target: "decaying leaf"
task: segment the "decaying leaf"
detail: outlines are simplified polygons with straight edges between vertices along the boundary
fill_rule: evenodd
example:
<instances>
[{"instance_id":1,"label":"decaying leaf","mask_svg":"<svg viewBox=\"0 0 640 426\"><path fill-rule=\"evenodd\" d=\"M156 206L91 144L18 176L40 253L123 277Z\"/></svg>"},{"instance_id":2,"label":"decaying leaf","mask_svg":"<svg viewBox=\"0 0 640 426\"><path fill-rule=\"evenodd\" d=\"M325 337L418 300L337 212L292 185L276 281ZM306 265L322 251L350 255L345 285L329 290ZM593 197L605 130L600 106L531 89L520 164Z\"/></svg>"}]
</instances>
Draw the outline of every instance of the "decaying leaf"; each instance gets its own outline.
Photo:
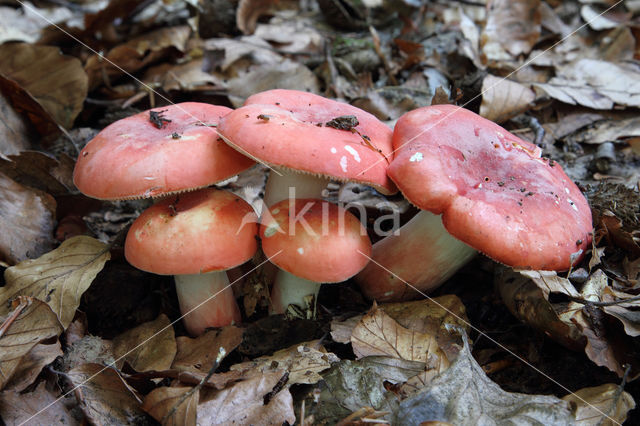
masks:
<instances>
[{"instance_id":1,"label":"decaying leaf","mask_svg":"<svg viewBox=\"0 0 640 426\"><path fill-rule=\"evenodd\" d=\"M591 144L596 144L636 137L640 137L640 117L625 118L608 120L603 120L589 127L575 137L575 141Z\"/></svg>"},{"instance_id":2,"label":"decaying leaf","mask_svg":"<svg viewBox=\"0 0 640 426\"><path fill-rule=\"evenodd\" d=\"M87 418L93 424L130 424L143 419L145 414L141 407L141 402L134 392L124 381L115 369L96 364L84 364L68 372L67 376L73 385L75 395L80 407Z\"/></svg>"},{"instance_id":3,"label":"decaying leaf","mask_svg":"<svg viewBox=\"0 0 640 426\"><path fill-rule=\"evenodd\" d=\"M446 422L457 425L494 424L572 424L573 416L568 403L553 396L519 394L506 392L488 378L471 354L466 336L464 346L458 357L447 370L435 378L424 388L414 395L402 401L394 412L392 425L416 425L426 420Z\"/></svg>"},{"instance_id":4,"label":"decaying leaf","mask_svg":"<svg viewBox=\"0 0 640 426\"><path fill-rule=\"evenodd\" d=\"M539 10L540 0L519 0L515 1L505 0L490 0L488 4L488 10L487 21L480 41L482 52L488 61L500 61L509 60L519 55L529 53L540 36L541 15Z\"/></svg>"},{"instance_id":5,"label":"decaying leaf","mask_svg":"<svg viewBox=\"0 0 640 426\"><path fill-rule=\"evenodd\" d=\"M162 313L156 320L144 323L117 336L113 340L113 352L116 359L118 368L121 368L125 361L136 371L164 370L170 367L176 354L176 341L173 328L167 316Z\"/></svg>"},{"instance_id":6,"label":"decaying leaf","mask_svg":"<svg viewBox=\"0 0 640 426\"><path fill-rule=\"evenodd\" d=\"M2 120L0 120L0 157L12 154L16 154L31 147L31 131L28 125L26 118L17 113L5 97L0 92L0 116L2 116Z\"/></svg>"},{"instance_id":7,"label":"decaying leaf","mask_svg":"<svg viewBox=\"0 0 640 426\"><path fill-rule=\"evenodd\" d=\"M0 322L6 329L0 338L0 386L2 390L18 370L20 365L34 347L44 340L61 334L62 328L55 315L47 304L31 298L23 298L24 305L11 304L6 300L0 304L2 322ZM14 319L15 314L19 315Z\"/></svg>"},{"instance_id":8,"label":"decaying leaf","mask_svg":"<svg viewBox=\"0 0 640 426\"><path fill-rule=\"evenodd\" d=\"M275 370L238 383L228 388L219 391L206 389L201 390L200 404L198 408L198 424L219 425L236 423L237 424L281 424L285 422L293 424L296 419L293 409L293 403L291 394L281 381L287 374L282 370ZM264 399L268 395L268 399Z\"/></svg>"},{"instance_id":9,"label":"decaying leaf","mask_svg":"<svg viewBox=\"0 0 640 426\"><path fill-rule=\"evenodd\" d=\"M150 392L145 398L142 408L159 422L166 426L181 425L195 425L196 421L199 392L194 392L190 395L185 395L194 388L188 387L160 387Z\"/></svg>"},{"instance_id":10,"label":"decaying leaf","mask_svg":"<svg viewBox=\"0 0 640 426\"><path fill-rule=\"evenodd\" d=\"M482 102L480 108L480 115L497 123L501 123L527 110L535 99L535 93L530 89L516 82L501 78L496 77L488 73L482 82Z\"/></svg>"},{"instance_id":11,"label":"decaying leaf","mask_svg":"<svg viewBox=\"0 0 640 426\"><path fill-rule=\"evenodd\" d=\"M45 389L45 382L41 382L34 391L22 394L15 391L7 391L0 393L0 411L3 421L8 425L18 425L22 424L37 425L62 425L75 426L80 424L68 411L64 404L60 402L54 403L60 397ZM41 410L46 406L46 410Z\"/></svg>"},{"instance_id":12,"label":"decaying leaf","mask_svg":"<svg viewBox=\"0 0 640 426\"><path fill-rule=\"evenodd\" d=\"M628 392L624 391L620 392L619 386L610 383L594 387L584 388L563 397L562 399L576 406L575 416L576 424L580 426L597 425L610 426L616 424L623 424L627 418L628 412L635 408L635 402L632 396Z\"/></svg>"},{"instance_id":13,"label":"decaying leaf","mask_svg":"<svg viewBox=\"0 0 640 426\"><path fill-rule=\"evenodd\" d=\"M53 234L54 230L56 201L49 194L21 185L0 172L0 215L2 219L0 223L0 260L13 264L31 258L40 256L52 249L54 242Z\"/></svg>"},{"instance_id":14,"label":"decaying leaf","mask_svg":"<svg viewBox=\"0 0 640 426\"><path fill-rule=\"evenodd\" d=\"M13 376L6 386L6 388L18 392L22 391L34 382L44 366L48 365L58 357L63 355L60 342L58 341L50 344L42 343L36 345L26 356L22 357L18 366L14 371Z\"/></svg>"},{"instance_id":15,"label":"decaying leaf","mask_svg":"<svg viewBox=\"0 0 640 426\"><path fill-rule=\"evenodd\" d=\"M216 330L209 330L196 338L190 338L185 336L181 336L176 339L177 345L177 353L171 367L177 370L205 374L211 369L216 361L220 348L224 348L227 354L232 352L242 341L243 329L233 326L229 326Z\"/></svg>"},{"instance_id":16,"label":"decaying leaf","mask_svg":"<svg viewBox=\"0 0 640 426\"><path fill-rule=\"evenodd\" d=\"M115 363L115 359L113 353L111 341L105 340L97 336L87 335L66 347L62 363L62 370L70 370L85 364L94 363L104 365L111 365Z\"/></svg>"},{"instance_id":17,"label":"decaying leaf","mask_svg":"<svg viewBox=\"0 0 640 426\"><path fill-rule=\"evenodd\" d=\"M27 260L9 268L5 272L6 285L0 289L0 314L6 313L5 307L7 302L18 295L25 295L40 299L46 302L56 314L62 326L66 328L72 320L76 310L79 305L81 296L110 257L108 246L90 237L78 236L69 239L62 243L60 247L34 260Z\"/></svg>"},{"instance_id":18,"label":"decaying leaf","mask_svg":"<svg viewBox=\"0 0 640 426\"><path fill-rule=\"evenodd\" d=\"M278 0L239 0L236 15L236 24L241 31L246 34L252 34L255 30L257 20L263 15L273 11L277 8L293 7L298 4L292 1Z\"/></svg>"},{"instance_id":19,"label":"decaying leaf","mask_svg":"<svg viewBox=\"0 0 640 426\"><path fill-rule=\"evenodd\" d=\"M74 160L65 155L61 155L59 160L52 156L39 151L24 151L16 155L8 155L6 159L0 159L0 171L19 183L40 190L45 191L54 196L66 195L75 190L72 177L74 164Z\"/></svg>"},{"instance_id":20,"label":"decaying leaf","mask_svg":"<svg viewBox=\"0 0 640 426\"><path fill-rule=\"evenodd\" d=\"M76 117L81 110L88 91L88 78L82 67L80 60L74 57L62 55L57 47L17 43L13 44L9 43L0 46L0 86L8 90L13 106L19 111L25 111L41 133L45 135L52 133L52 122L65 128L71 128Z\"/></svg>"},{"instance_id":21,"label":"decaying leaf","mask_svg":"<svg viewBox=\"0 0 640 426\"><path fill-rule=\"evenodd\" d=\"M446 355L438 346L435 336L407 329L403 327L378 307L374 306L370 312L364 316L359 324L354 328L351 338L353 350L358 358L376 355L384 355L408 360L425 362L428 369L433 369L438 372L444 371L450 365Z\"/></svg>"},{"instance_id":22,"label":"decaying leaf","mask_svg":"<svg viewBox=\"0 0 640 426\"><path fill-rule=\"evenodd\" d=\"M272 371L276 369L288 371L289 375L287 385L302 383L307 384L312 384L321 380L320 372L330 368L332 363L340 361L338 357L332 353L326 351L320 344L319 340L297 344L285 349L275 352L272 356L258 358L251 361L238 364L231 366L231 370L243 371L246 370L259 371L264 373Z\"/></svg>"}]
</instances>

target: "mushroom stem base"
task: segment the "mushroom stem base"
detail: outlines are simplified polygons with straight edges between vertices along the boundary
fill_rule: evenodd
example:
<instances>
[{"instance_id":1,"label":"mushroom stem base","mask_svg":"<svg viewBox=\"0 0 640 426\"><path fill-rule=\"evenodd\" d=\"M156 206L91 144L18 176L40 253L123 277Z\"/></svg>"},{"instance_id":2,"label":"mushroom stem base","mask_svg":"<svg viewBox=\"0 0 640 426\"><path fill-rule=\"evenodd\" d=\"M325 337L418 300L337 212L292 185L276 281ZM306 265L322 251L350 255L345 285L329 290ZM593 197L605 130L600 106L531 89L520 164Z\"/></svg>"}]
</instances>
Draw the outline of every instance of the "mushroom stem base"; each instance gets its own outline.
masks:
<instances>
[{"instance_id":1,"label":"mushroom stem base","mask_svg":"<svg viewBox=\"0 0 640 426\"><path fill-rule=\"evenodd\" d=\"M422 297L420 292L425 293L432 291L443 283L472 258L477 253L474 249L451 236L444 227L440 216L427 211L422 211L399 229L399 234L386 237L373 245L371 262L354 278L368 299L387 302L409 300Z\"/></svg>"},{"instance_id":2,"label":"mushroom stem base","mask_svg":"<svg viewBox=\"0 0 640 426\"><path fill-rule=\"evenodd\" d=\"M271 170L266 184L265 191L264 202L268 207L279 201L290 198L294 198L298 199L309 198L322 199L322 192L327 186L330 180L325 178L303 173L298 173L282 169Z\"/></svg>"},{"instance_id":3,"label":"mushroom stem base","mask_svg":"<svg viewBox=\"0 0 640 426\"><path fill-rule=\"evenodd\" d=\"M225 270L200 274L175 275L176 290L185 328L191 335L196 336L201 334L209 327L219 327L241 322L241 315Z\"/></svg>"},{"instance_id":4,"label":"mushroom stem base","mask_svg":"<svg viewBox=\"0 0 640 426\"><path fill-rule=\"evenodd\" d=\"M283 314L291 303L300 307L305 307L305 297L309 295L313 295L315 300L317 297L321 284L298 277L290 273L280 269L277 274L272 290L271 297L272 304L271 309L271 314Z\"/></svg>"}]
</instances>

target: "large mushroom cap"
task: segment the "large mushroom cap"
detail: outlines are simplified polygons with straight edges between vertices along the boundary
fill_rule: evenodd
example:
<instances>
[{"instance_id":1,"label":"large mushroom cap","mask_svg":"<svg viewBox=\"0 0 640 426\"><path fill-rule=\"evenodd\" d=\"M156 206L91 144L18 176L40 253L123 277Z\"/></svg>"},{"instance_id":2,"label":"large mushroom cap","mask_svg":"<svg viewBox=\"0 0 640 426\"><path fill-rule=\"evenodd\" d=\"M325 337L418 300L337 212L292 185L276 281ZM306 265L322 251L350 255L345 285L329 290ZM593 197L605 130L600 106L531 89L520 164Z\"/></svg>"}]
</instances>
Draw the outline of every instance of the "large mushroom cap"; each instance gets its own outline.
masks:
<instances>
[{"instance_id":1,"label":"large mushroom cap","mask_svg":"<svg viewBox=\"0 0 640 426\"><path fill-rule=\"evenodd\" d=\"M125 255L130 264L138 268L152 273L169 275L192 274L224 270L240 265L250 259L257 249L257 218L251 206L243 200L228 191L212 189L203 189L198 191L172 196L157 203L146 210L136 219L129 230L125 244Z\"/></svg>"},{"instance_id":2,"label":"large mushroom cap","mask_svg":"<svg viewBox=\"0 0 640 426\"><path fill-rule=\"evenodd\" d=\"M188 102L149 110L115 122L104 129L84 147L79 156L74 171L74 182L80 191L91 197L110 200L149 197L208 186L237 174L255 163L219 140L215 128L219 119L232 110L225 107L193 102Z\"/></svg>"},{"instance_id":3,"label":"large mushroom cap","mask_svg":"<svg viewBox=\"0 0 640 426\"><path fill-rule=\"evenodd\" d=\"M223 118L218 127L219 133L227 143L246 155L266 164L342 181L356 181L373 187L387 195L398 191L385 173L393 154L391 144L392 131L374 116L356 107L306 92L278 89L264 92L249 97L243 106ZM358 124L354 126L355 121L351 121L344 116L355 116ZM333 124L326 125L336 119Z\"/></svg>"},{"instance_id":4,"label":"large mushroom cap","mask_svg":"<svg viewBox=\"0 0 640 426\"><path fill-rule=\"evenodd\" d=\"M314 199L287 199L274 204L270 209L270 213L259 228L264 253L280 268L296 276L318 283L332 283L345 281L363 269L368 262L371 251L371 244L364 228L356 217L337 205Z\"/></svg>"},{"instance_id":5,"label":"large mushroom cap","mask_svg":"<svg viewBox=\"0 0 640 426\"><path fill-rule=\"evenodd\" d=\"M571 266L572 254L588 248L591 240L592 220L589 205L577 186L569 179L558 164L541 157L540 148L520 139L494 123L464 109L450 105L436 105L411 111L400 118L395 127L393 142L396 149L395 158L389 168L389 175L409 201L422 209L442 215L444 227L455 237L500 262L514 267L547 270L566 270Z\"/></svg>"}]
</instances>

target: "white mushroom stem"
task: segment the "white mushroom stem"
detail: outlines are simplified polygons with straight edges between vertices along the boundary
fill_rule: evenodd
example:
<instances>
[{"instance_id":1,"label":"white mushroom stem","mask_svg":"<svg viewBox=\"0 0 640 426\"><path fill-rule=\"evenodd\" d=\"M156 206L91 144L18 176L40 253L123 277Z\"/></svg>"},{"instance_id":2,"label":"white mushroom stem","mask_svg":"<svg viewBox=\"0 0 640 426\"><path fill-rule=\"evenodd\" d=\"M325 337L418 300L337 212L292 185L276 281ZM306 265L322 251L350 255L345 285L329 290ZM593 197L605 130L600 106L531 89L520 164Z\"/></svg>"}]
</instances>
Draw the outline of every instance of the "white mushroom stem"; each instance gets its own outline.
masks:
<instances>
[{"instance_id":1,"label":"white mushroom stem","mask_svg":"<svg viewBox=\"0 0 640 426\"><path fill-rule=\"evenodd\" d=\"M276 277L271 295L271 309L273 314L279 314L284 313L289 305L293 304L301 307L305 307L305 296L314 295L314 301L317 297L321 284L298 277L279 268Z\"/></svg>"},{"instance_id":2,"label":"white mushroom stem","mask_svg":"<svg viewBox=\"0 0 640 426\"><path fill-rule=\"evenodd\" d=\"M209 327L218 327L240 322L241 314L229 283L228 277L225 271L215 271L201 274L194 274L174 275L176 290L185 327L189 334L196 336L201 334Z\"/></svg>"},{"instance_id":3,"label":"white mushroom stem","mask_svg":"<svg viewBox=\"0 0 640 426\"><path fill-rule=\"evenodd\" d=\"M354 278L368 298L380 301L397 301L415 299L421 297L420 292L427 293L441 285L476 254L475 250L450 235L444 227L440 216L427 211L422 211L399 229L398 235L391 235L373 245L372 261ZM418 289L411 288L405 282Z\"/></svg>"},{"instance_id":4,"label":"white mushroom stem","mask_svg":"<svg viewBox=\"0 0 640 426\"><path fill-rule=\"evenodd\" d=\"M277 170L271 170L266 185L264 199L266 206L270 206L282 200L292 197L298 199L307 198L322 199L322 191L329 185L330 180L326 178L303 173L298 173L282 169Z\"/></svg>"}]
</instances>

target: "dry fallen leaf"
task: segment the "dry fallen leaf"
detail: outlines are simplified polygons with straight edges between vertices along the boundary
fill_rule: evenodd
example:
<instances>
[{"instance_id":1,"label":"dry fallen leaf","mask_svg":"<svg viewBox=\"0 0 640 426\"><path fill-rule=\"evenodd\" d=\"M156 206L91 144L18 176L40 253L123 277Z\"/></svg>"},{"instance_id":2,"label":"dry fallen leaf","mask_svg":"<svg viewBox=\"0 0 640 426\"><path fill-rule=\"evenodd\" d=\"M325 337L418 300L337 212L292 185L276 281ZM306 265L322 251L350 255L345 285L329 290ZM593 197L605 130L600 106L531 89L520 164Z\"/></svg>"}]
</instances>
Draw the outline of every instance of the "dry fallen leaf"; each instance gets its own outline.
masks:
<instances>
[{"instance_id":1,"label":"dry fallen leaf","mask_svg":"<svg viewBox=\"0 0 640 426\"><path fill-rule=\"evenodd\" d=\"M263 15L276 10L276 9L288 8L295 8L298 4L296 2L283 0L239 0L236 12L236 25L244 34L252 34L255 30L257 20Z\"/></svg>"},{"instance_id":2,"label":"dry fallen leaf","mask_svg":"<svg viewBox=\"0 0 640 426\"><path fill-rule=\"evenodd\" d=\"M90 423L98 425L125 424L133 424L147 417L141 407L141 401L121 377L116 370L97 364L85 364L68 371L67 376L74 387L75 395L80 407Z\"/></svg>"},{"instance_id":3,"label":"dry fallen leaf","mask_svg":"<svg viewBox=\"0 0 640 426\"><path fill-rule=\"evenodd\" d=\"M156 320L144 323L117 336L113 340L113 356L118 360L116 364L120 369L126 360L135 371L164 370L170 367L176 354L176 341L173 328L167 316L162 313Z\"/></svg>"},{"instance_id":4,"label":"dry fallen leaf","mask_svg":"<svg viewBox=\"0 0 640 426\"><path fill-rule=\"evenodd\" d=\"M359 324L354 328L351 338L353 350L358 359L366 356L383 355L395 357L407 360L426 362L428 370L443 371L450 365L446 355L438 346L435 336L407 329L403 327L380 308L374 305L371 311L364 316Z\"/></svg>"},{"instance_id":5,"label":"dry fallen leaf","mask_svg":"<svg viewBox=\"0 0 640 426\"><path fill-rule=\"evenodd\" d=\"M0 92L0 114L3 118L0 121L0 159L3 155L16 154L31 147L31 130L25 117L17 113L5 97Z\"/></svg>"},{"instance_id":6,"label":"dry fallen leaf","mask_svg":"<svg viewBox=\"0 0 640 426\"><path fill-rule=\"evenodd\" d=\"M633 398L628 392L624 391L620 392L619 386L610 383L594 387L584 388L563 397L562 399L575 405L576 407L575 415L576 425L581 426L589 426L593 425L610 426L616 424L623 424L627 418L628 412L634 409L636 404ZM605 413L608 417L604 417L601 413Z\"/></svg>"},{"instance_id":7,"label":"dry fallen leaf","mask_svg":"<svg viewBox=\"0 0 640 426\"><path fill-rule=\"evenodd\" d=\"M16 306L11 306L6 300L2 304L2 309L0 325L9 326L0 338L0 389L4 388L16 372L20 370L20 365L34 347L44 340L61 334L62 329L55 315L47 305L41 301L29 298L21 298L28 306L20 307L16 312ZM11 314L20 313L11 323Z\"/></svg>"},{"instance_id":8,"label":"dry fallen leaf","mask_svg":"<svg viewBox=\"0 0 640 426\"><path fill-rule=\"evenodd\" d=\"M40 190L45 191L54 196L67 195L71 192L76 191L72 176L75 161L66 155L61 155L59 160L48 154L38 151L24 151L16 155L8 155L6 159L0 158L0 171L19 183Z\"/></svg>"},{"instance_id":9,"label":"dry fallen leaf","mask_svg":"<svg viewBox=\"0 0 640 426\"><path fill-rule=\"evenodd\" d=\"M488 11L486 25L480 39L481 49L483 54L489 62L510 60L518 55L529 53L539 37L541 29L540 25L541 17L539 8L540 0L492 0L487 3Z\"/></svg>"},{"instance_id":10,"label":"dry fallen leaf","mask_svg":"<svg viewBox=\"0 0 640 426\"><path fill-rule=\"evenodd\" d=\"M0 172L0 216L4 218L0 222L0 260L13 264L31 258L40 256L54 248L53 230L54 232L56 202L49 194L21 185Z\"/></svg>"},{"instance_id":11,"label":"dry fallen leaf","mask_svg":"<svg viewBox=\"0 0 640 426\"><path fill-rule=\"evenodd\" d=\"M6 388L17 392L22 391L36 380L43 367L53 362L59 356L63 355L60 342L58 341L51 344L40 343L35 346L26 356L22 357L20 363L14 372L12 379L7 383Z\"/></svg>"},{"instance_id":12,"label":"dry fallen leaf","mask_svg":"<svg viewBox=\"0 0 640 426\"><path fill-rule=\"evenodd\" d=\"M222 425L235 423L240 424L281 424L285 422L293 424L296 419L293 409L293 402L291 394L286 387L282 388L279 384L286 373L282 370L276 370L238 383L228 388L221 390L215 390L202 389L198 411L198 424L217 425ZM265 396L269 394L270 398L265 402Z\"/></svg>"},{"instance_id":13,"label":"dry fallen leaf","mask_svg":"<svg viewBox=\"0 0 640 426\"><path fill-rule=\"evenodd\" d=\"M191 372L206 375L213 366L220 348L224 348L227 354L231 353L242 341L243 329L233 326L228 326L221 329L214 330L210 330L201 335L196 338L190 338L185 336L181 336L176 339L177 345L177 352L173 361L171 368L181 371Z\"/></svg>"},{"instance_id":14,"label":"dry fallen leaf","mask_svg":"<svg viewBox=\"0 0 640 426\"><path fill-rule=\"evenodd\" d=\"M194 388L188 387L160 387L150 392L145 398L142 408L154 418L165 426L183 426L196 425L197 408L199 395L197 391L186 397L184 396Z\"/></svg>"},{"instance_id":15,"label":"dry fallen leaf","mask_svg":"<svg viewBox=\"0 0 640 426\"><path fill-rule=\"evenodd\" d=\"M76 117L81 110L88 91L88 78L82 67L80 60L74 57L62 55L57 47L18 43L12 44L0 45L0 87L11 90L9 96L15 108L20 111L26 111L40 133L44 135L51 133L51 121L65 128L71 128Z\"/></svg>"},{"instance_id":16,"label":"dry fallen leaf","mask_svg":"<svg viewBox=\"0 0 640 426\"><path fill-rule=\"evenodd\" d=\"M79 236L68 239L56 249L34 260L27 260L9 268L5 272L5 279L6 285L0 289L0 314L6 313L5 309L7 302L18 295L25 295L44 300L56 314L62 326L66 328L72 320L79 305L81 296L88 287L110 257L108 246L92 238L84 236Z\"/></svg>"},{"instance_id":17,"label":"dry fallen leaf","mask_svg":"<svg viewBox=\"0 0 640 426\"><path fill-rule=\"evenodd\" d=\"M0 411L3 421L8 425L20 425L25 424L41 426L58 425L62 425L75 426L81 424L68 411L62 402L54 403L59 396L52 393L45 388L45 382L41 382L34 391L22 394L15 391L7 391L0 393ZM41 412L43 407L49 407Z\"/></svg>"},{"instance_id":18,"label":"dry fallen leaf","mask_svg":"<svg viewBox=\"0 0 640 426\"><path fill-rule=\"evenodd\" d=\"M294 345L288 348L280 350L270 356L257 358L251 361L233 365L229 368L233 371L246 371L250 375L258 372L267 373L276 369L288 371L289 375L287 385L297 384L301 383L306 384L314 384L323 378L318 373L331 367L331 364L339 361L338 357L332 353L327 352L320 344L320 340L315 340Z\"/></svg>"},{"instance_id":19,"label":"dry fallen leaf","mask_svg":"<svg viewBox=\"0 0 640 426\"><path fill-rule=\"evenodd\" d=\"M535 99L535 93L530 89L516 82L496 77L488 73L482 82L482 102L480 108L480 115L488 119L498 123L502 123L515 116L526 111L531 105Z\"/></svg>"}]
</instances>

